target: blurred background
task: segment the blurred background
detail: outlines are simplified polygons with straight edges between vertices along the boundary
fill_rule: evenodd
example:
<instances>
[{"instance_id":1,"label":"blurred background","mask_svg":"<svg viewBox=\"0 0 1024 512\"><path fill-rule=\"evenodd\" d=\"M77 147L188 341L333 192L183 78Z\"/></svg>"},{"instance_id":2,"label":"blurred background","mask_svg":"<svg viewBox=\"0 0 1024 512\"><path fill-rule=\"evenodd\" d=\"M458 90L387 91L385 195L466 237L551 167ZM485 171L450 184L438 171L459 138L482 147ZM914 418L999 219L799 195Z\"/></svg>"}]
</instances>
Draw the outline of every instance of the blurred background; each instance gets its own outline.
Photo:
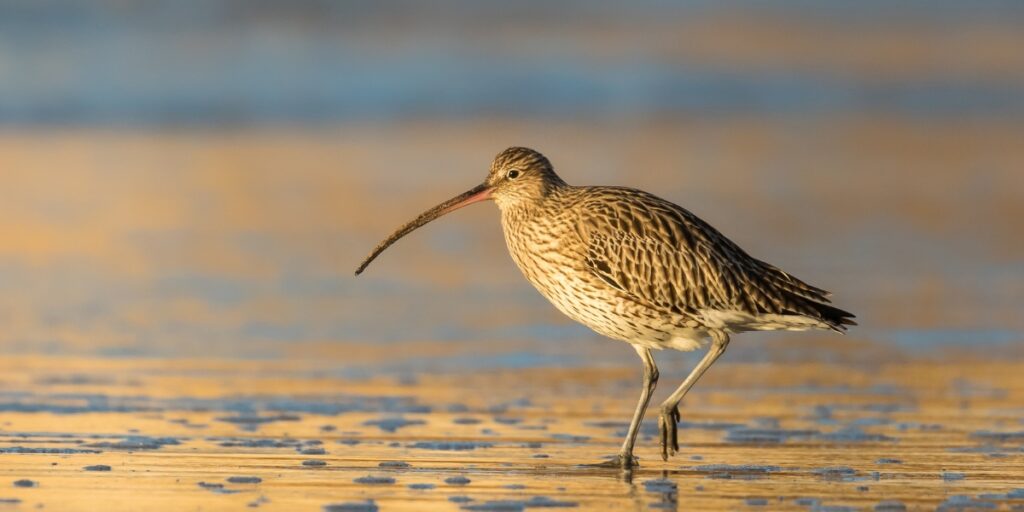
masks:
<instances>
[{"instance_id":1,"label":"blurred background","mask_svg":"<svg viewBox=\"0 0 1024 512\"><path fill-rule=\"evenodd\" d=\"M493 204L460 211L392 247L358 280L351 271L376 242L415 214L481 181L493 156L508 145L528 145L546 153L569 183L627 185L645 189L693 210L753 254L835 293L837 304L858 314L861 326L844 338L823 334L752 335L735 346L732 360L918 358L941 354L1019 355L1024 323L1024 5L1015 1L633 1L629 2L448 0L433 2L214 0L1 0L0 13L0 352L149 357L326 358L356 374L408 368L441 370L586 364L635 366L635 355L564 319L522 279L506 253ZM359 347L404 346L410 361L344 364Z\"/></svg>"}]
</instances>

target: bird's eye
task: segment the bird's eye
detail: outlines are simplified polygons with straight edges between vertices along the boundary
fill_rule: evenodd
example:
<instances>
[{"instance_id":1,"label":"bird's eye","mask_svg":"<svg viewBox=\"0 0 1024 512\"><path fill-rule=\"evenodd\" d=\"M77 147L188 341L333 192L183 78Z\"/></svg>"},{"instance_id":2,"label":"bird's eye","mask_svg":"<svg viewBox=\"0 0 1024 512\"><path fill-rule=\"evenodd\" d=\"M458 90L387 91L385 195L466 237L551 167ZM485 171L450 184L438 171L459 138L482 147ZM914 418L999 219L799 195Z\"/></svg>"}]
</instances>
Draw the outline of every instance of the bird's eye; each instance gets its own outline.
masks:
<instances>
[{"instance_id":1,"label":"bird's eye","mask_svg":"<svg viewBox=\"0 0 1024 512\"><path fill-rule=\"evenodd\" d=\"M509 170L507 174L507 178L513 180L519 177L520 175L520 171L515 169L511 169L513 170Z\"/></svg>"}]
</instances>

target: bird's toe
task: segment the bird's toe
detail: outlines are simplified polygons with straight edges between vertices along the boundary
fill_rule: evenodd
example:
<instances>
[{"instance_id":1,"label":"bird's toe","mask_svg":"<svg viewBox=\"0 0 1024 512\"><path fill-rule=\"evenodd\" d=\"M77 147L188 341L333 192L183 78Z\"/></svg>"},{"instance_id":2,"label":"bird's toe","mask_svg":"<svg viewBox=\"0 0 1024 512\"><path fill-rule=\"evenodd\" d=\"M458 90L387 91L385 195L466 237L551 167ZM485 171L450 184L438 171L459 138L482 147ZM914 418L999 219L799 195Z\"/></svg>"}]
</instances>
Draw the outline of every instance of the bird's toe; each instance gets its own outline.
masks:
<instances>
[{"instance_id":1,"label":"bird's toe","mask_svg":"<svg viewBox=\"0 0 1024 512\"><path fill-rule=\"evenodd\" d=\"M663 408L659 418L659 430L661 445L661 453L663 461L667 461L669 456L674 455L679 452L678 435L678 424L680 416L677 406Z\"/></svg>"}]
</instances>

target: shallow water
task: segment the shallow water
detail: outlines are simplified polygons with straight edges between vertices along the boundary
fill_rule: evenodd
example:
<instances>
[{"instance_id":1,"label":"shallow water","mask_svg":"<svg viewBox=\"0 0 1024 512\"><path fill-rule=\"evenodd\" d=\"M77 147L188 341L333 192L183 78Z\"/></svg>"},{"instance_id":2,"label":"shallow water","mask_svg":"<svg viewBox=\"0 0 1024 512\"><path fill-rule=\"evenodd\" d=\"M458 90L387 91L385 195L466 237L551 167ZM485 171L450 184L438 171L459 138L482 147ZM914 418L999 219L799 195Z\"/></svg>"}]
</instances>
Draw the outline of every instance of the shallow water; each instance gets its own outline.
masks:
<instances>
[{"instance_id":1,"label":"shallow water","mask_svg":"<svg viewBox=\"0 0 1024 512\"><path fill-rule=\"evenodd\" d=\"M996 120L955 127L891 118L837 116L826 122L728 119L603 124L591 128L572 123L475 121L305 130L173 131L10 131L0 136L5 169L0 197L0 307L6 325L0 336L5 353L100 354L112 356L201 356L272 358L302 353L304 345L326 342L373 344L424 341L460 341L458 352L439 354L422 349L417 357L366 369L348 364L350 372L446 370L463 366L492 367L577 366L620 361L622 350L561 317L523 280L506 254L495 207L487 204L460 211L397 243L357 279L350 273L370 248L393 228L433 204L481 181L493 152L511 142L546 148L563 176L572 183L627 184L655 192L695 211L753 254L834 293L837 304L857 314L861 325L845 338L804 334L828 344L817 357L855 358L867 347L899 348L925 358L935 348L996 352L1011 350L1023 338L1024 240L1021 231L1024 153L1018 143L1024 126ZM744 340L729 357L748 360L803 359L802 349L768 354ZM748 335L746 340L792 340L792 335Z\"/></svg>"},{"instance_id":2,"label":"shallow water","mask_svg":"<svg viewBox=\"0 0 1024 512\"><path fill-rule=\"evenodd\" d=\"M658 459L654 423L645 424L637 452L643 467L629 475L581 466L616 453L639 376L627 369L520 369L497 372L419 375L413 384L391 376L356 380L318 376L331 361L244 362L211 360L76 358L20 356L3 360L4 391L0 397L3 424L0 433L0 481L32 481L32 485L13 484L0 492L0 498L19 500L23 508L82 509L101 503L109 510L258 507L273 510L309 509L370 501L382 510L515 510L544 506L602 510L766 507L795 510L829 506L859 509L896 501L913 510L969 499L1004 508L1024 504L1021 364L995 361L965 362L953 367L939 363L900 363L866 367L809 363L786 366L728 362L714 369L684 404L681 454L665 463ZM76 381L55 381L50 377L72 371ZM394 352L380 347L374 357L391 360Z\"/></svg>"}]
</instances>

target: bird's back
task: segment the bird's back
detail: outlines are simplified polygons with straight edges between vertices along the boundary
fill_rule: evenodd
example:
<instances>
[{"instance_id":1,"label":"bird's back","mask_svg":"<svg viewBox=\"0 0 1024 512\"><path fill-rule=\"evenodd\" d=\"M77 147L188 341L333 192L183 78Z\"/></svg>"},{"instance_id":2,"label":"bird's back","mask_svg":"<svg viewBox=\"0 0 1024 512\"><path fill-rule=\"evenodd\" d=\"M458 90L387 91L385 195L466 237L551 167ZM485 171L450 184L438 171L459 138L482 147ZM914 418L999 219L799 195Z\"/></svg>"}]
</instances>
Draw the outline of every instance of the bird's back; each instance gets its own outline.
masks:
<instances>
[{"instance_id":1,"label":"bird's back","mask_svg":"<svg viewBox=\"0 0 1024 512\"><path fill-rule=\"evenodd\" d=\"M841 331L852 322L853 315L830 305L829 294L749 255L713 227L682 207L642 191L621 187L566 187L551 195L536 211L502 216L510 251L528 279L565 313L604 334L624 339L623 326L656 318L658 333L666 329L665 322L697 332L715 329L727 331L827 328ZM617 320L620 328L612 334L592 324ZM617 311L629 318L607 319L607 311ZM652 335L646 327L633 334L639 337ZM578 311L584 307L604 308L596 311ZM574 300L573 304L558 304L562 300Z\"/></svg>"}]
</instances>

